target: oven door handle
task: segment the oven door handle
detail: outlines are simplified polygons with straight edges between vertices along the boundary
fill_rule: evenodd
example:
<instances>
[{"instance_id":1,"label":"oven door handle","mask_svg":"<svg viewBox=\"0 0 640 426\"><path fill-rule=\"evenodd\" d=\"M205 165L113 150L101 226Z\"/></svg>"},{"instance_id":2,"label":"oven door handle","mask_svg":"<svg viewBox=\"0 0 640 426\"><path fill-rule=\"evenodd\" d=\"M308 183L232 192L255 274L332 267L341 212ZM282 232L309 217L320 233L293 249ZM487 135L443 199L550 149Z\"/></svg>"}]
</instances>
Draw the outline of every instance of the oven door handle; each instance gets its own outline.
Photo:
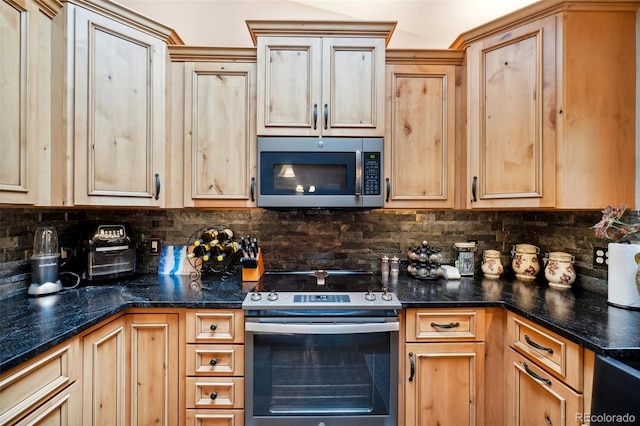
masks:
<instances>
[{"instance_id":1,"label":"oven door handle","mask_svg":"<svg viewBox=\"0 0 640 426\"><path fill-rule=\"evenodd\" d=\"M275 323L253 322L245 322L245 331L260 333L279 334L351 334L374 333L379 333L399 331L399 322L370 323L362 323L358 324L350 323L323 323L319 324L301 323Z\"/></svg>"}]
</instances>

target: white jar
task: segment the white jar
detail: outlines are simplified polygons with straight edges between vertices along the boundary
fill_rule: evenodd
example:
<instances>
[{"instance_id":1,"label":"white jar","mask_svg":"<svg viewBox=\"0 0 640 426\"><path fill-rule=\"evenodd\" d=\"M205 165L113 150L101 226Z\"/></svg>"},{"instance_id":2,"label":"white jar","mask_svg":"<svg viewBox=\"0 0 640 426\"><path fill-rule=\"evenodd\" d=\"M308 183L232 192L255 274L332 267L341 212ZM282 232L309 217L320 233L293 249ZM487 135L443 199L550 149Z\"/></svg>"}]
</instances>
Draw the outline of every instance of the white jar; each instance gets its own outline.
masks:
<instances>
[{"instance_id":1,"label":"white jar","mask_svg":"<svg viewBox=\"0 0 640 426\"><path fill-rule=\"evenodd\" d=\"M545 271L545 277L549 282L549 286L556 289L569 289L576 278L576 274L573 266L575 259L571 254L563 252L549 252L545 258L546 262Z\"/></svg>"},{"instance_id":2,"label":"white jar","mask_svg":"<svg viewBox=\"0 0 640 426\"><path fill-rule=\"evenodd\" d=\"M482 262L481 269L485 277L491 279L498 279L503 272L503 266L501 260L501 253L497 250L485 250L483 254L483 258Z\"/></svg>"},{"instance_id":3,"label":"white jar","mask_svg":"<svg viewBox=\"0 0 640 426\"><path fill-rule=\"evenodd\" d=\"M512 267L515 273L517 279L524 281L529 281L534 280L541 268L538 260L539 248L536 246L529 244L518 244L513 246L512 251Z\"/></svg>"}]
</instances>

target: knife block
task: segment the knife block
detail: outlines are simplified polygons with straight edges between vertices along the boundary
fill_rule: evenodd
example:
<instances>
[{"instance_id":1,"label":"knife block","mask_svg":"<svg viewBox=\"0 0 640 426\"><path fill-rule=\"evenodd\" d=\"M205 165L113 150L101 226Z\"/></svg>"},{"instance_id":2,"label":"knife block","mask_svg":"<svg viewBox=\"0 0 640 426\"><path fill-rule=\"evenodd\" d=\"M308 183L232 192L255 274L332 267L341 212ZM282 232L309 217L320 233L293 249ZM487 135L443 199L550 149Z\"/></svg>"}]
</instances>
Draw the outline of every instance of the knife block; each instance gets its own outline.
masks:
<instances>
[{"instance_id":1,"label":"knife block","mask_svg":"<svg viewBox=\"0 0 640 426\"><path fill-rule=\"evenodd\" d=\"M262 250L259 248L256 260L257 266L254 268L250 268L243 266L242 271L242 281L256 282L260 280L265 271L262 254Z\"/></svg>"}]
</instances>

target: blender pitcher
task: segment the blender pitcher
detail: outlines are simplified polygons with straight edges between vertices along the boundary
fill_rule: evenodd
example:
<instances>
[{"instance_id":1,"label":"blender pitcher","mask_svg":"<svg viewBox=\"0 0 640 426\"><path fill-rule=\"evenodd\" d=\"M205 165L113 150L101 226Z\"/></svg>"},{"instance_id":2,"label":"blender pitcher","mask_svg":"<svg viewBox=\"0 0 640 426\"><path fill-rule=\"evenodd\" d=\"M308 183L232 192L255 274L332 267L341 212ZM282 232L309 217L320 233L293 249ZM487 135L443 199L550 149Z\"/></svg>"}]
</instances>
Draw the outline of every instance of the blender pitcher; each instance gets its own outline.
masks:
<instances>
[{"instance_id":1,"label":"blender pitcher","mask_svg":"<svg viewBox=\"0 0 640 426\"><path fill-rule=\"evenodd\" d=\"M59 267L60 254L58 248L58 237L55 227L38 227L34 237L34 250L31 259L31 278L32 282L28 289L28 295L38 296L55 293L59 292L63 287L60 280Z\"/></svg>"}]
</instances>

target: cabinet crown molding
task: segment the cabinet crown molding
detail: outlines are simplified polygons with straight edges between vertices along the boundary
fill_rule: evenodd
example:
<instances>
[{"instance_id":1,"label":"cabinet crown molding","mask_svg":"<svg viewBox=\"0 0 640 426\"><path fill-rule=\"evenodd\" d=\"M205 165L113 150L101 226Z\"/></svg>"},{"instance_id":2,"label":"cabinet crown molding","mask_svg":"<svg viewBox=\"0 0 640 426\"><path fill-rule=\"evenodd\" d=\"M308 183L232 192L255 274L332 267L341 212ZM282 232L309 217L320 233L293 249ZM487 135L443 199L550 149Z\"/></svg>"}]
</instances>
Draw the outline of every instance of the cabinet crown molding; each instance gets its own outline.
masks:
<instances>
[{"instance_id":1,"label":"cabinet crown molding","mask_svg":"<svg viewBox=\"0 0 640 426\"><path fill-rule=\"evenodd\" d=\"M464 60L465 50L449 49L386 49L385 54L385 63L390 64L429 65L462 65Z\"/></svg>"},{"instance_id":2,"label":"cabinet crown molding","mask_svg":"<svg viewBox=\"0 0 640 426\"><path fill-rule=\"evenodd\" d=\"M169 45L184 45L183 41L180 37L174 30L135 11L119 4L108 0L59 0L65 3L71 3L84 8L104 15L116 21L120 22L147 33L162 40Z\"/></svg>"},{"instance_id":3,"label":"cabinet crown molding","mask_svg":"<svg viewBox=\"0 0 640 426\"><path fill-rule=\"evenodd\" d=\"M326 21L322 20L314 21L305 21L285 20L281 21L263 20L245 20L254 45L257 45L257 37L261 36L318 37L322 36L343 37L380 37L385 39L385 47L389 42L397 23L396 21Z\"/></svg>"},{"instance_id":4,"label":"cabinet crown molding","mask_svg":"<svg viewBox=\"0 0 640 426\"><path fill-rule=\"evenodd\" d=\"M469 44L477 40L508 29L560 12L569 11L636 11L640 6L640 1L636 0L610 0L606 1L598 0L545 0L536 2L487 23L459 35L456 39L450 46L451 49L463 49L467 48Z\"/></svg>"},{"instance_id":5,"label":"cabinet crown molding","mask_svg":"<svg viewBox=\"0 0 640 426\"><path fill-rule=\"evenodd\" d=\"M167 47L172 62L207 62L211 61L222 62L251 62L255 63L257 59L257 53L256 48L232 47L187 46L181 45L172 45Z\"/></svg>"}]
</instances>

